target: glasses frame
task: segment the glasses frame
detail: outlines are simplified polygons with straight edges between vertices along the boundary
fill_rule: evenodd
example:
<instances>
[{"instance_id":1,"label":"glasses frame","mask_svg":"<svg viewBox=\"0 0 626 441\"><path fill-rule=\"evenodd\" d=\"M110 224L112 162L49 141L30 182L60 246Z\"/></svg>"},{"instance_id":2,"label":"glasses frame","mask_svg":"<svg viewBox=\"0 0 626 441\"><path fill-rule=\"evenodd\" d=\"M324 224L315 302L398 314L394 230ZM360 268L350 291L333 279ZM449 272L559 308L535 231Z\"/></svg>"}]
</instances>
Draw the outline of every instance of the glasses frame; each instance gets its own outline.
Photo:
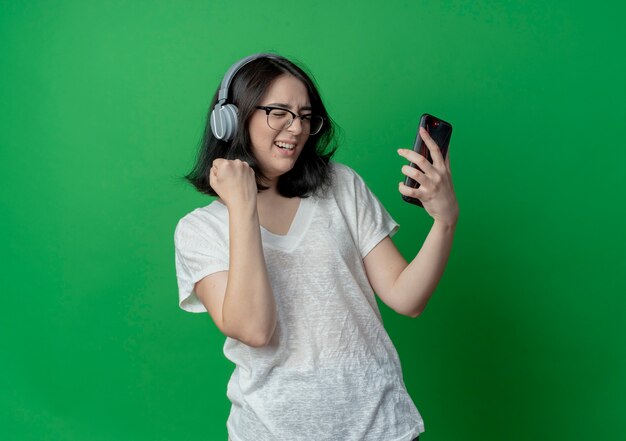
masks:
<instances>
[{"instance_id":1,"label":"glasses frame","mask_svg":"<svg viewBox=\"0 0 626 441\"><path fill-rule=\"evenodd\" d=\"M307 135L312 136L317 135L321 130L322 126L323 128L325 118L319 115L311 114L302 115L298 115L290 110L282 107L272 106L256 106L257 109L266 111L266 121L268 126L273 130L280 131L288 129L293 123L296 118L299 118L301 121L301 126L304 117L317 117L321 119L321 123L319 127L315 133L310 133ZM292 116L291 120L289 121L283 129L276 129L270 126L269 121L269 115L272 110L281 110L290 113Z\"/></svg>"}]
</instances>

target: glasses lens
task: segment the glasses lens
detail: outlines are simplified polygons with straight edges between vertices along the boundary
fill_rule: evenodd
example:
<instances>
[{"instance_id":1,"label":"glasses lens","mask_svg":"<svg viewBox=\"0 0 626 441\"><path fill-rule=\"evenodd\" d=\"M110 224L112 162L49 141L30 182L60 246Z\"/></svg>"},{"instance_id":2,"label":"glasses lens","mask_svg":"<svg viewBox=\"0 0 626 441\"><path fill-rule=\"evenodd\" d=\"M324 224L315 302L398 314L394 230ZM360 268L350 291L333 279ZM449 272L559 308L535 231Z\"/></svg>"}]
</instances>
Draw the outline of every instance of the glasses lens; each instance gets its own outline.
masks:
<instances>
[{"instance_id":1,"label":"glasses lens","mask_svg":"<svg viewBox=\"0 0 626 441\"><path fill-rule=\"evenodd\" d=\"M288 112L284 110L280 109L272 109L269 113L267 119L268 124L272 129L276 130L281 131L289 127L293 119L292 115Z\"/></svg>"},{"instance_id":2,"label":"glasses lens","mask_svg":"<svg viewBox=\"0 0 626 441\"><path fill-rule=\"evenodd\" d=\"M267 122L270 128L279 131L284 130L291 126L293 119L293 115L285 110L274 108L276 109L271 109L267 116ZM317 134L321 129L323 122L323 118L316 115L304 115L300 117L301 123L301 129L303 133L313 135Z\"/></svg>"},{"instance_id":3,"label":"glasses lens","mask_svg":"<svg viewBox=\"0 0 626 441\"><path fill-rule=\"evenodd\" d=\"M309 118L309 135L313 135L317 134L320 130L323 124L323 118L319 116L315 115L311 115Z\"/></svg>"}]
</instances>

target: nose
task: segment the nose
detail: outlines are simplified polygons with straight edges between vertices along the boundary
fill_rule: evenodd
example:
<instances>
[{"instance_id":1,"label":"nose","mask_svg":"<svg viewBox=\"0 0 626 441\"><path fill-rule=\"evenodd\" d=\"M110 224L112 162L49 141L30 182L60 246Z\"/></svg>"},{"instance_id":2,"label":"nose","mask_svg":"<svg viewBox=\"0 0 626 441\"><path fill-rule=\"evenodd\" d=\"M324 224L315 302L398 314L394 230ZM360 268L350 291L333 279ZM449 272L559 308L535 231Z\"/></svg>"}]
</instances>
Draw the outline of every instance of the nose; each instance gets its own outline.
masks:
<instances>
[{"instance_id":1,"label":"nose","mask_svg":"<svg viewBox=\"0 0 626 441\"><path fill-rule=\"evenodd\" d=\"M299 134L303 132L303 128L302 123L303 125L301 118L295 117L292 121L287 130L295 134Z\"/></svg>"}]
</instances>

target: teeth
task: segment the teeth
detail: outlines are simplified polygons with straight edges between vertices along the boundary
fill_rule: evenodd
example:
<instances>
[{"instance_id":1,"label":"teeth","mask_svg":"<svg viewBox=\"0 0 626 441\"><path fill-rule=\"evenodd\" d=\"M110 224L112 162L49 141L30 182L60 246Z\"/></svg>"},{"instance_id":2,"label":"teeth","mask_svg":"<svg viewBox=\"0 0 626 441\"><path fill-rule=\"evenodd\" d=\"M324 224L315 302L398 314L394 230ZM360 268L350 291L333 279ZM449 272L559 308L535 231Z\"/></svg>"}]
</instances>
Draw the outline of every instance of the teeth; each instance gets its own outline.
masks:
<instances>
[{"instance_id":1,"label":"teeth","mask_svg":"<svg viewBox=\"0 0 626 441\"><path fill-rule=\"evenodd\" d=\"M289 150L291 150L295 148L295 146L294 144L290 144L281 142L276 142L275 144L281 148Z\"/></svg>"}]
</instances>

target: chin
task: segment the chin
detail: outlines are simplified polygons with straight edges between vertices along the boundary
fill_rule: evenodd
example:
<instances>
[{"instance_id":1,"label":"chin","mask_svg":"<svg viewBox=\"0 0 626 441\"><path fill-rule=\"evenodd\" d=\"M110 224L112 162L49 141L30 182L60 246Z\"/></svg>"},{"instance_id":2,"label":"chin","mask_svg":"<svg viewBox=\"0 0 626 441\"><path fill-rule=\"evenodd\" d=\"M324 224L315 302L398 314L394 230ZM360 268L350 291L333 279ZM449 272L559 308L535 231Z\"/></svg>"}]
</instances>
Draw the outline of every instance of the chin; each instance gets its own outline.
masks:
<instances>
[{"instance_id":1,"label":"chin","mask_svg":"<svg viewBox=\"0 0 626 441\"><path fill-rule=\"evenodd\" d=\"M289 172L294 168L295 164L295 162L288 166L282 167L278 167L274 169L272 174L276 177L279 177Z\"/></svg>"}]
</instances>

